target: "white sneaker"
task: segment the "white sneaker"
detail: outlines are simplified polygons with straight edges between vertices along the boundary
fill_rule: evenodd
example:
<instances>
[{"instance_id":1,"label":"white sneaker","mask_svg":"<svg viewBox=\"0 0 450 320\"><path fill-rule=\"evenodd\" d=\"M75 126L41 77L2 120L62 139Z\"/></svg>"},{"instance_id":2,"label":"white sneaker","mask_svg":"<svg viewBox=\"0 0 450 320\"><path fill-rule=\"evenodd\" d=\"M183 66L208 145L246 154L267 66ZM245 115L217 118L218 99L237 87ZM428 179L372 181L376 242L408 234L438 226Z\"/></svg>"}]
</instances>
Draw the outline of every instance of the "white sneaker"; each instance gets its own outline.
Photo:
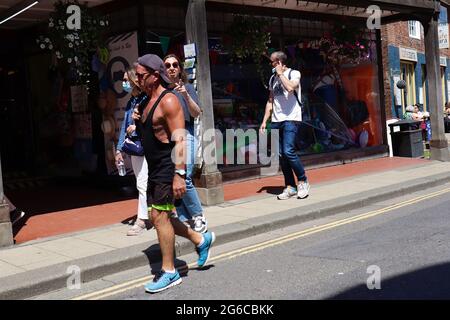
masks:
<instances>
[{"instance_id":1,"label":"white sneaker","mask_svg":"<svg viewBox=\"0 0 450 320\"><path fill-rule=\"evenodd\" d=\"M127 235L128 236L137 236L143 233L146 229L150 229L153 227L151 223L151 222L148 221L148 222L138 219L132 227L128 230Z\"/></svg>"},{"instance_id":2,"label":"white sneaker","mask_svg":"<svg viewBox=\"0 0 450 320\"><path fill-rule=\"evenodd\" d=\"M283 190L283 193L280 194L276 197L280 200L286 200L296 195L297 195L297 191L294 188L288 187Z\"/></svg>"},{"instance_id":3,"label":"white sneaker","mask_svg":"<svg viewBox=\"0 0 450 320\"><path fill-rule=\"evenodd\" d=\"M194 224L193 222L194 228L193 226L194 231L201 233L203 233L207 232L207 222L205 217L203 216L205 215L202 215L194 217Z\"/></svg>"},{"instance_id":4,"label":"white sneaker","mask_svg":"<svg viewBox=\"0 0 450 320\"><path fill-rule=\"evenodd\" d=\"M307 197L309 193L310 188L310 184L309 183L305 181L306 182L299 182L297 189L298 190L297 197L299 199L303 199Z\"/></svg>"}]
</instances>

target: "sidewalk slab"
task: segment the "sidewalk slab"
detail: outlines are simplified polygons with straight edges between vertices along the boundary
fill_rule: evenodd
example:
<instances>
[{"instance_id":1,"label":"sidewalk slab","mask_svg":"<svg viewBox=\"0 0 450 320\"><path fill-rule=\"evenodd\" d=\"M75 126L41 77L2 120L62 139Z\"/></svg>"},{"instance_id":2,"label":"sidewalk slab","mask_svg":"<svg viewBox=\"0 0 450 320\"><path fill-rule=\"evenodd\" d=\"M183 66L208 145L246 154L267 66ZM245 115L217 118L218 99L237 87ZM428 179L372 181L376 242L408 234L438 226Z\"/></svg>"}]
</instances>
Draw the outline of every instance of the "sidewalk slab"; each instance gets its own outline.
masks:
<instances>
[{"instance_id":1,"label":"sidewalk slab","mask_svg":"<svg viewBox=\"0 0 450 320\"><path fill-rule=\"evenodd\" d=\"M278 201L275 196L266 194L239 201L231 201L222 206L204 208L211 228L217 235L217 244L234 241L265 232L359 208L381 201L444 184L450 182L450 163L428 161L426 164L399 169L394 169L372 174L360 175L342 180L312 185L310 196L305 200L290 199L286 201ZM124 236L128 226L115 225L107 227L39 241L33 241L11 248L0 250L0 299L20 299L65 287L68 276L67 271L68 266L77 265L82 271L82 282L88 282L116 272L146 265L161 260L155 230L146 230L142 236L134 237ZM185 239L176 238L176 255L182 255L193 252L193 245ZM71 240L75 249L70 256L67 252L71 247Z\"/></svg>"},{"instance_id":2,"label":"sidewalk slab","mask_svg":"<svg viewBox=\"0 0 450 320\"><path fill-rule=\"evenodd\" d=\"M137 205L137 195L134 199L113 202L111 195L102 190L96 193L92 188L82 188L68 187L66 194L62 190L53 188L36 191L32 193L22 193L20 197L25 208L21 208L28 214L14 227L15 233L14 239L17 245L35 240L101 227L105 227L120 223L125 225L135 217ZM394 170L405 168L418 167L429 164L428 160L394 157L396 158L383 158L353 162L342 165L317 168L307 170L308 177L312 185L316 185L373 173L381 171ZM277 176L255 178L245 181L224 183L224 191L225 201L232 203L240 202L244 198L255 196L255 200L260 196L271 196L271 193L281 191L284 180L281 174ZM70 195L70 199L77 198L75 203L69 200L65 207L62 202ZM93 205L95 196L98 196L97 205ZM51 200L44 191L53 196ZM109 193L119 193L118 189Z\"/></svg>"}]
</instances>

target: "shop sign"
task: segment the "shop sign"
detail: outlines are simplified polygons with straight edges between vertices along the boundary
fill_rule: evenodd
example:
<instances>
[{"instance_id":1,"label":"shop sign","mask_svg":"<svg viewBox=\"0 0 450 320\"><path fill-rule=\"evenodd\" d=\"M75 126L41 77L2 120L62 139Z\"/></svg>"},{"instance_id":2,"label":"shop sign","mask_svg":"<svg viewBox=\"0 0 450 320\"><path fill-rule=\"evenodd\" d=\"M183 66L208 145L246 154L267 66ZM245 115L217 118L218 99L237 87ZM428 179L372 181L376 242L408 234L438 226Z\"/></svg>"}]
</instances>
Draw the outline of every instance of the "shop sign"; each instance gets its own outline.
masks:
<instances>
[{"instance_id":1,"label":"shop sign","mask_svg":"<svg viewBox=\"0 0 450 320\"><path fill-rule=\"evenodd\" d=\"M440 66L448 67L447 66L447 61L446 57L440 57Z\"/></svg>"},{"instance_id":2,"label":"shop sign","mask_svg":"<svg viewBox=\"0 0 450 320\"><path fill-rule=\"evenodd\" d=\"M441 49L445 49L450 47L449 44L449 28L447 23L443 24L444 23L440 23L438 27L439 43L439 48Z\"/></svg>"},{"instance_id":3,"label":"shop sign","mask_svg":"<svg viewBox=\"0 0 450 320\"><path fill-rule=\"evenodd\" d=\"M417 51L415 50L404 48L400 48L400 60L404 60L417 62Z\"/></svg>"}]
</instances>

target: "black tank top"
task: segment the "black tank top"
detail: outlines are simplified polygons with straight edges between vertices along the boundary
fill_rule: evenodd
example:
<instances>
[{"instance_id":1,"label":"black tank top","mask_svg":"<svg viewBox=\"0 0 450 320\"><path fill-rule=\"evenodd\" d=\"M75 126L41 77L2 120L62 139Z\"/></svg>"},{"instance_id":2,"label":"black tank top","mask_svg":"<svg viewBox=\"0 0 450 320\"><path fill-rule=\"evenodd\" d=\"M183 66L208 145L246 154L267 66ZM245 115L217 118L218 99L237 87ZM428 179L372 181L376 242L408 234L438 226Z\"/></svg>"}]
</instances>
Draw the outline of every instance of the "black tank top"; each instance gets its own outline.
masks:
<instances>
[{"instance_id":1,"label":"black tank top","mask_svg":"<svg viewBox=\"0 0 450 320\"><path fill-rule=\"evenodd\" d=\"M153 128L153 115L160 102L165 95L172 92L169 90L164 90L152 107L144 123L138 121L146 160L148 164L148 180L152 182L165 183L172 183L174 177L175 165L171 158L172 150L175 146L175 142L171 141L169 136L169 143L163 143L155 136Z\"/></svg>"}]
</instances>

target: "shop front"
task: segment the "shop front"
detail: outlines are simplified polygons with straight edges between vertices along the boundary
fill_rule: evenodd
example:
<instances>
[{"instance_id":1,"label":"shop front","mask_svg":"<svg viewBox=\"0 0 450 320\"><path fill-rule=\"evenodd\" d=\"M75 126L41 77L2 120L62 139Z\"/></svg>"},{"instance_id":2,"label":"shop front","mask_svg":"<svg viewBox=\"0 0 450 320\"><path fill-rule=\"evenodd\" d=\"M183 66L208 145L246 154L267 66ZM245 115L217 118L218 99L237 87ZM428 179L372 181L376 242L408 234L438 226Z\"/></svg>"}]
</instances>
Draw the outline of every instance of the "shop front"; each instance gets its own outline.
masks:
<instances>
[{"instance_id":1,"label":"shop front","mask_svg":"<svg viewBox=\"0 0 450 320\"><path fill-rule=\"evenodd\" d=\"M239 128L256 129L260 123L268 93L266 87L271 74L268 61L251 53L259 50L261 30L269 30L271 35L266 56L273 50L284 50L290 58L288 65L302 72L302 92L304 125L298 140L302 160L307 164L333 163L387 153L387 137L385 127L385 116L380 27L367 29L370 3L339 1L316 2L312 1L277 1L263 2L255 0L205 1L189 1L186 18L187 40L196 44L199 50L197 75L200 98L204 106L213 106L204 113L203 118L206 129L214 128L220 132L219 139L227 130ZM401 4L391 1L377 1L374 5L378 6L376 13L383 23L409 20L414 15L424 26L426 77L433 138L430 144L432 159L448 161L449 157L442 124L442 109L438 108L443 103L441 70L439 64L438 31L439 1L417 1ZM230 163L226 153L231 150L249 157L255 152L259 142L255 138L247 140L245 144L233 143L219 143L213 140L203 142L204 148L214 144L218 162L204 167L198 187L208 189L220 185L228 177L245 177L246 166ZM246 15L252 17L246 23L253 28L247 39L235 15ZM266 23L258 24L250 20L264 18ZM206 194L206 203L216 203L212 194L211 202ZM249 170L249 174L258 174L254 167Z\"/></svg>"},{"instance_id":2,"label":"shop front","mask_svg":"<svg viewBox=\"0 0 450 320\"><path fill-rule=\"evenodd\" d=\"M309 16L305 12L299 17L286 15L286 11L278 9L258 10L256 15L249 10L247 15L239 15L240 7L207 2L208 30L208 39L214 118L214 126L225 138L230 130L257 131L261 124L269 94L268 85L272 74L269 56L271 52L282 50L288 55L288 66L301 72L301 98L303 105L303 122L298 139L299 152L306 164L318 164L328 162L344 161L376 154L383 156L387 152L383 142L383 111L379 80L379 61L377 32L369 29L360 21L343 17L316 14ZM237 141L228 146L226 142L217 147L217 162L225 180L248 174L258 175L260 163L250 163L258 151L258 135L250 135L247 142ZM238 58L239 51L250 50L263 41L254 36L255 32L263 37L268 34L267 51L257 56L251 54ZM239 157L248 161L244 164L236 162ZM250 26L258 29L248 32ZM248 42L247 46L238 44Z\"/></svg>"},{"instance_id":3,"label":"shop front","mask_svg":"<svg viewBox=\"0 0 450 320\"><path fill-rule=\"evenodd\" d=\"M307 165L342 162L387 154L380 34L379 29L367 29L367 5L354 1L297 1L221 0L156 1L107 1L96 9L108 17L106 55L100 50L89 60L90 77L81 85L64 81L56 71L48 68L59 56L39 49L39 44L49 47L47 43L34 44L42 29L34 29L27 33L21 33L25 40L21 48L28 71L24 83L30 86L24 103L28 106L21 124L27 130L30 143L20 150L33 162L32 171L61 175L95 174L95 179L108 181L117 175L112 158L127 96L120 88L121 74L140 54L153 53L163 56L173 52L184 58L184 44L195 43L194 65L190 70L192 80L196 85L203 111L201 122L203 131L216 129L215 137L202 140L201 147L214 155L214 161L203 164L196 184L204 204L211 205L223 202L223 181L260 175L264 165L256 155L260 146L258 134L269 92L267 88L272 73L268 58L270 52L282 50L288 55L288 66L301 72L303 122L297 142L303 162ZM405 4L385 0L375 2L383 10L379 13L383 23L405 19L414 12L419 14L425 26L428 105L432 111L444 98L435 94L442 84L437 51L431 45L438 38L436 13L440 8L435 2L418 0ZM446 140L441 135L440 125L431 112L435 135L430 148L437 159L448 159ZM11 149L1 145L2 159L16 171ZM244 140L226 138L228 133L241 129L247 135Z\"/></svg>"}]
</instances>

